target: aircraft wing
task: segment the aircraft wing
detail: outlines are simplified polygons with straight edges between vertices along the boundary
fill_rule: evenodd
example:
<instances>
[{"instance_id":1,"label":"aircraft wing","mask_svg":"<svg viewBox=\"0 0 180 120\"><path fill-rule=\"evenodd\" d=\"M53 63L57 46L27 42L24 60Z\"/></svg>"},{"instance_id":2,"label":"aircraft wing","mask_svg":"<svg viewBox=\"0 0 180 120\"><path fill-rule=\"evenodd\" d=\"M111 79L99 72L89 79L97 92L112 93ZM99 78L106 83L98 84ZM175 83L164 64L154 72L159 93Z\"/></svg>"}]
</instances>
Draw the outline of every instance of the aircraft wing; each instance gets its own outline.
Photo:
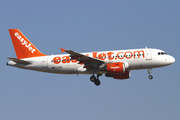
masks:
<instances>
[{"instance_id":1,"label":"aircraft wing","mask_svg":"<svg viewBox=\"0 0 180 120\"><path fill-rule=\"evenodd\" d=\"M71 50L66 50L61 48L62 52L64 52L64 51L70 54L71 59L74 59L80 62L78 63L81 64L83 63L85 65L84 68L91 67L89 66L94 67L98 67L100 65L104 64L104 61L98 59L88 56L85 55L80 53L75 52Z\"/></svg>"}]
</instances>

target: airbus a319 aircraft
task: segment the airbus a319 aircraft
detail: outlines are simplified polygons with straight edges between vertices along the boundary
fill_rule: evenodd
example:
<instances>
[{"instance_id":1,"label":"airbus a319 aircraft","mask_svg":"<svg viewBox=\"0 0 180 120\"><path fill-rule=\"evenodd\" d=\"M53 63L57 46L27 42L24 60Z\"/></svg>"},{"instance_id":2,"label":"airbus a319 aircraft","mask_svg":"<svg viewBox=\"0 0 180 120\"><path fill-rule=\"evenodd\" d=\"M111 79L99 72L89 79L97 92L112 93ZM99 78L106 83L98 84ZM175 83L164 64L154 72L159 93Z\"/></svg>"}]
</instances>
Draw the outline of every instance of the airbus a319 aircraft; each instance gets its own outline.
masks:
<instances>
[{"instance_id":1,"label":"airbus a319 aircraft","mask_svg":"<svg viewBox=\"0 0 180 120\"><path fill-rule=\"evenodd\" d=\"M9 31L12 41L16 54L17 58L7 58L12 61L7 62L7 65L20 68L44 72L62 74L92 74L90 79L95 85L99 86L100 82L99 78L103 73L107 77L111 77L115 79L122 80L130 78L130 70L148 69L149 79L152 79L151 70L153 68L163 67L171 64L175 62L175 58L167 54L163 51L158 49L146 48L137 49L119 50L105 51L95 52L79 53L74 51L61 48L62 53L65 52L69 54L50 55L46 55L40 52L22 33L17 29L9 29Z\"/></svg>"}]
</instances>

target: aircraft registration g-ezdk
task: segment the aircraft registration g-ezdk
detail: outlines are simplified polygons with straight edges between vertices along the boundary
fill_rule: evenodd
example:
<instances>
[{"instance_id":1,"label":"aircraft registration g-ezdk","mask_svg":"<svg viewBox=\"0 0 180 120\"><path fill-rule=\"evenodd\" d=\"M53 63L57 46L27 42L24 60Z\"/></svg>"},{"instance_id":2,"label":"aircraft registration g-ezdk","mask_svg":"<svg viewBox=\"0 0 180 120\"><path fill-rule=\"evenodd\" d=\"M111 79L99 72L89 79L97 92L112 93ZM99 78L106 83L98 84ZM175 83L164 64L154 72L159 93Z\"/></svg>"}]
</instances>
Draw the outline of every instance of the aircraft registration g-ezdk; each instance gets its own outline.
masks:
<instances>
[{"instance_id":1,"label":"aircraft registration g-ezdk","mask_svg":"<svg viewBox=\"0 0 180 120\"><path fill-rule=\"evenodd\" d=\"M69 54L51 55L46 55L40 52L22 33L17 29L9 29L9 31L12 41L16 54L17 58L7 58L12 61L7 62L7 65L20 68L38 71L51 73L64 74L92 74L90 79L96 86L100 85L99 77L103 74L107 77L111 77L121 80L130 78L130 70L147 69L149 75L149 79L152 79L153 77L151 74L151 69L166 66L171 64L175 62L175 58L171 56L166 54L164 51L157 49L144 48L140 49L135 49L108 51L95 52L79 53L74 51L61 48L62 53L65 52Z\"/></svg>"}]
</instances>

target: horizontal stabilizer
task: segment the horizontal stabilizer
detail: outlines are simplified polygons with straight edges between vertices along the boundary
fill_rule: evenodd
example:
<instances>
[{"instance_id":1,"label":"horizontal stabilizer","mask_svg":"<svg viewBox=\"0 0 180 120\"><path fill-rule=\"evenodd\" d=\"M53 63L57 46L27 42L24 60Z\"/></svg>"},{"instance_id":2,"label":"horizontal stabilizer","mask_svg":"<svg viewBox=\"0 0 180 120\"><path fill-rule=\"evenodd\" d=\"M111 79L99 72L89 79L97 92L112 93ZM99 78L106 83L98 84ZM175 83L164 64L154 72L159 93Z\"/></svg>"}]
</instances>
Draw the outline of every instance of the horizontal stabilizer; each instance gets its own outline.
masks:
<instances>
[{"instance_id":1,"label":"horizontal stabilizer","mask_svg":"<svg viewBox=\"0 0 180 120\"><path fill-rule=\"evenodd\" d=\"M17 63L27 65L32 63L24 60L22 60L15 58L7 58L10 60Z\"/></svg>"}]
</instances>

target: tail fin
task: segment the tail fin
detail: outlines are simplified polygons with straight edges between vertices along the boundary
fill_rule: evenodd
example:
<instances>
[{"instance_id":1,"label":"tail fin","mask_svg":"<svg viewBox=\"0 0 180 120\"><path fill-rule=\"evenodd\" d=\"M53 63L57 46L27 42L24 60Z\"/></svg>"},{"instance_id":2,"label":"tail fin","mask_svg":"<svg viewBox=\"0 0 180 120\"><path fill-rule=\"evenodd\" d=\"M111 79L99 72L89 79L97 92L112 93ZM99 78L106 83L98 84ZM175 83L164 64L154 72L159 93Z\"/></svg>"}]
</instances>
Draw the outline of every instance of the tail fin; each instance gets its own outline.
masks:
<instances>
[{"instance_id":1,"label":"tail fin","mask_svg":"<svg viewBox=\"0 0 180 120\"><path fill-rule=\"evenodd\" d=\"M32 57L45 56L46 56L46 55L42 53L23 35L24 34L19 31L21 30L15 29L9 29L9 31L12 41L16 54L17 58L20 59Z\"/></svg>"}]
</instances>

